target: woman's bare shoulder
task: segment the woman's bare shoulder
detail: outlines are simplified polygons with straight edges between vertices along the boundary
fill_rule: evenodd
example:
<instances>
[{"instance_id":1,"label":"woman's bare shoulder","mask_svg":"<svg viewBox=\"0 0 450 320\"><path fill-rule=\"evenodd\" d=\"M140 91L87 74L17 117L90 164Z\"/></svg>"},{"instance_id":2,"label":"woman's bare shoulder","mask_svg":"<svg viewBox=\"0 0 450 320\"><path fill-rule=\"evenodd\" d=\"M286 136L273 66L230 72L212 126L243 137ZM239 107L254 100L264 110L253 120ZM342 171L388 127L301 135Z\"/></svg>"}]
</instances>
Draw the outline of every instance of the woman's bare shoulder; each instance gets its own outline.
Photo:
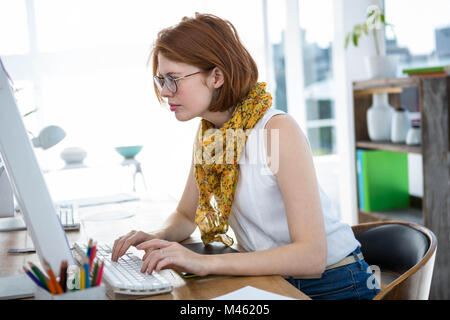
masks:
<instances>
[{"instance_id":1,"label":"woman's bare shoulder","mask_svg":"<svg viewBox=\"0 0 450 320\"><path fill-rule=\"evenodd\" d=\"M297 122L290 114L284 113L282 114L275 115L270 118L266 124L265 129L269 130L276 129L280 130L280 133L287 137L295 138L295 137L304 139L304 134Z\"/></svg>"}]
</instances>

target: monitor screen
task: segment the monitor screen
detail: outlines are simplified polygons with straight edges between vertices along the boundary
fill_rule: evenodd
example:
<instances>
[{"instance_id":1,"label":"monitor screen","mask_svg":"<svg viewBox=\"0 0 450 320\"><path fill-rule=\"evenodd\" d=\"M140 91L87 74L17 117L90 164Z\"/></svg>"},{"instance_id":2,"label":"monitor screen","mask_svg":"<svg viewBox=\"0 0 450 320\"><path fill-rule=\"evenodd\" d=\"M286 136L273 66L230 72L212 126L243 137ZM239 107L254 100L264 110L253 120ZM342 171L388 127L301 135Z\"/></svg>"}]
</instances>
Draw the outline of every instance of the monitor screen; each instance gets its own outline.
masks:
<instances>
[{"instance_id":1,"label":"monitor screen","mask_svg":"<svg viewBox=\"0 0 450 320\"><path fill-rule=\"evenodd\" d=\"M74 264L73 257L63 228L55 212L55 208L26 130L13 93L12 82L0 58L0 150L6 172L23 215L27 228L42 264L44 259L49 262L54 272L59 273L59 268L62 260L68 260L69 264Z\"/></svg>"}]
</instances>

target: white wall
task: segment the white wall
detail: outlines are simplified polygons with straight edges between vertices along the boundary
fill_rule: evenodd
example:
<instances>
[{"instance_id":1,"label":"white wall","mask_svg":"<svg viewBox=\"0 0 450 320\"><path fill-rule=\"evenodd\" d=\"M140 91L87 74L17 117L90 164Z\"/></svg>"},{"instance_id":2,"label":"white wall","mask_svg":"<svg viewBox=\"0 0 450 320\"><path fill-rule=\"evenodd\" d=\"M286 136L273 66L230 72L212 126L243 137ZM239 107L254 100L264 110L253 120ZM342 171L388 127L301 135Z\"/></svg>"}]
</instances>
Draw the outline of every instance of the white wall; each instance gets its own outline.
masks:
<instances>
[{"instance_id":1,"label":"white wall","mask_svg":"<svg viewBox=\"0 0 450 320\"><path fill-rule=\"evenodd\" d=\"M340 189L340 215L342 220L352 225L357 224L357 201L355 163L355 154L353 112L352 82L358 80L366 79L363 57L375 53L375 45L366 37L362 37L358 49L351 46L345 51L344 46L345 36L348 31L352 30L353 26L366 21L366 9L371 4L376 4L381 5L381 0L334 0L335 22L335 36L333 46L333 70L336 83L336 96L335 98L337 130L337 142L341 176L339 180Z\"/></svg>"}]
</instances>

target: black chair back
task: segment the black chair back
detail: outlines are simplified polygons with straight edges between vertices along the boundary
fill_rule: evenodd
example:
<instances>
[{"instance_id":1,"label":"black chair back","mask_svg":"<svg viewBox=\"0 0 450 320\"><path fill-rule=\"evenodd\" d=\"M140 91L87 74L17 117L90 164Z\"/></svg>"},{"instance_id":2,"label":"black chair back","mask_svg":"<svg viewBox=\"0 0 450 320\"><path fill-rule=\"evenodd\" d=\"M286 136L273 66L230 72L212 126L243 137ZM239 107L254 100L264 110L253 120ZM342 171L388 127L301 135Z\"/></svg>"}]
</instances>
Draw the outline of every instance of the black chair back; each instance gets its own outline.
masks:
<instances>
[{"instance_id":1,"label":"black chair back","mask_svg":"<svg viewBox=\"0 0 450 320\"><path fill-rule=\"evenodd\" d=\"M388 224L372 228L355 235L356 239L362 244L361 250L368 265L377 265L383 271L389 271L401 274L405 272L416 264L422 259L429 248L430 244L426 236L421 232L405 225L395 224Z\"/></svg>"}]
</instances>

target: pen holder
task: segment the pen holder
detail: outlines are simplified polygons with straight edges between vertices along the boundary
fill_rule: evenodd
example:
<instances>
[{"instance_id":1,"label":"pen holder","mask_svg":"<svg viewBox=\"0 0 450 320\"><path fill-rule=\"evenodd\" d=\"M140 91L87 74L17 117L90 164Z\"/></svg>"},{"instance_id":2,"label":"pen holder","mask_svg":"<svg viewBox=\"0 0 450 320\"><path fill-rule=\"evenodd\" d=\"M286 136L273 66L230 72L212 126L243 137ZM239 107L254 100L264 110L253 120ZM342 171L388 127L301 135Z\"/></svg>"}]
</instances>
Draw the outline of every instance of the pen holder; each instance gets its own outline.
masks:
<instances>
[{"instance_id":1,"label":"pen holder","mask_svg":"<svg viewBox=\"0 0 450 320\"><path fill-rule=\"evenodd\" d=\"M105 291L105 285L101 285L82 290L70 291L58 295L54 295L40 287L36 286L35 291L35 299L38 300L106 300Z\"/></svg>"}]
</instances>

